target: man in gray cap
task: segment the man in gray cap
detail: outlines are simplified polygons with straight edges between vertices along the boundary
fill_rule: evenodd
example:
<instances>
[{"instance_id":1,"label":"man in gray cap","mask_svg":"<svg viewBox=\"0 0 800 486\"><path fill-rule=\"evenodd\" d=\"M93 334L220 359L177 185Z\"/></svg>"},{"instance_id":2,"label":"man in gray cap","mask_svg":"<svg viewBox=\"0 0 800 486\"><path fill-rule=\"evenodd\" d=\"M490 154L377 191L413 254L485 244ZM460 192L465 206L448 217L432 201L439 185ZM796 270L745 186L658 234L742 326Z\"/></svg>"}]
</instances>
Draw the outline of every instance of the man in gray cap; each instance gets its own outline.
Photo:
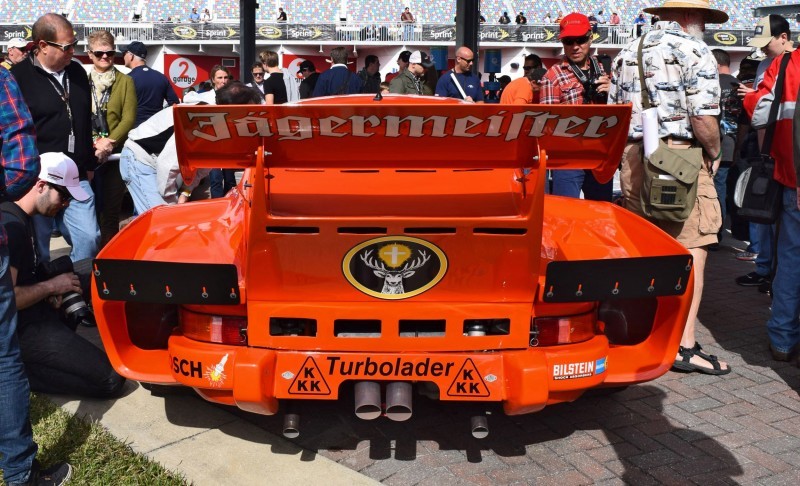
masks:
<instances>
[{"instance_id":1,"label":"man in gray cap","mask_svg":"<svg viewBox=\"0 0 800 486\"><path fill-rule=\"evenodd\" d=\"M165 101L170 106L179 102L177 95L165 75L148 67L145 60L147 56L147 48L142 42L134 41L122 50L123 60L126 67L131 69L129 76L133 79L138 102L136 119L134 128L162 109Z\"/></svg>"}]
</instances>

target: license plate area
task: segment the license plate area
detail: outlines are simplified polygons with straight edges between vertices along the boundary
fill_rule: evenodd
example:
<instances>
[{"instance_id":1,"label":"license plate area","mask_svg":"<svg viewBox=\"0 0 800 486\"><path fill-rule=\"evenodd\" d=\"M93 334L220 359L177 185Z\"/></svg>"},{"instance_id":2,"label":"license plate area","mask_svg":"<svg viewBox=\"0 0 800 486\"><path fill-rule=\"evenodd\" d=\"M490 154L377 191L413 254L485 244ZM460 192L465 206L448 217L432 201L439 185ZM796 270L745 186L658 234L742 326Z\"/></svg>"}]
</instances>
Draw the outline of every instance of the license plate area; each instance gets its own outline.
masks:
<instances>
[{"instance_id":1,"label":"license plate area","mask_svg":"<svg viewBox=\"0 0 800 486\"><path fill-rule=\"evenodd\" d=\"M287 399L337 399L340 385L346 381L394 381L415 382L420 381L433 382L439 387L441 400L467 401L499 401L503 399L503 388L502 357L495 355L485 356L465 354L432 355L428 354L370 354L334 353L316 354L293 353L279 355L277 360L275 382L275 397Z\"/></svg>"}]
</instances>

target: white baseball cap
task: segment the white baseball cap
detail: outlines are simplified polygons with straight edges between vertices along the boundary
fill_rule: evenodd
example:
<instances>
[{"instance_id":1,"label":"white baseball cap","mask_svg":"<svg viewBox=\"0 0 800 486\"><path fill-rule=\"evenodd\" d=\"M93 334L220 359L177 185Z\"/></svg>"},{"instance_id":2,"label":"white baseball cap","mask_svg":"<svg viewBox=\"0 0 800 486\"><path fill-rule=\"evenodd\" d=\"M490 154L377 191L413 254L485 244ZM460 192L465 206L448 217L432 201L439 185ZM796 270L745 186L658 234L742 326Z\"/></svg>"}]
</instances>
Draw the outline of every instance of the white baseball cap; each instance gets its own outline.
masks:
<instances>
[{"instance_id":1,"label":"white baseball cap","mask_svg":"<svg viewBox=\"0 0 800 486\"><path fill-rule=\"evenodd\" d=\"M24 51L28 51L28 46L33 43L28 41L22 38L16 37L10 40L7 45L8 49L13 47Z\"/></svg>"},{"instance_id":2,"label":"white baseball cap","mask_svg":"<svg viewBox=\"0 0 800 486\"><path fill-rule=\"evenodd\" d=\"M48 152L40 155L41 170L38 178L47 182L65 187L76 201L86 201L90 196L80 185L78 168L73 160L65 154L61 152Z\"/></svg>"}]
</instances>

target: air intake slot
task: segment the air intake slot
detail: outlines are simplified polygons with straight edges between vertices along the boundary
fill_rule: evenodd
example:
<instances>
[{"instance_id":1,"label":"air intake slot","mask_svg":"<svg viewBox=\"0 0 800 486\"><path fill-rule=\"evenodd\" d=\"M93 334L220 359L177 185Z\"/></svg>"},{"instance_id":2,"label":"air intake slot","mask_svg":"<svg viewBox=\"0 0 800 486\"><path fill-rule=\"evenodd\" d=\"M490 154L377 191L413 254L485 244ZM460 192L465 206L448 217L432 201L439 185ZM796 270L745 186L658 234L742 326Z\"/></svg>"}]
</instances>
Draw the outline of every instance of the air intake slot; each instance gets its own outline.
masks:
<instances>
[{"instance_id":1,"label":"air intake slot","mask_svg":"<svg viewBox=\"0 0 800 486\"><path fill-rule=\"evenodd\" d=\"M387 234L387 228L385 227L338 227L338 234Z\"/></svg>"},{"instance_id":2,"label":"air intake slot","mask_svg":"<svg viewBox=\"0 0 800 486\"><path fill-rule=\"evenodd\" d=\"M510 335L510 319L506 318L499 318L495 319L464 319L464 335L473 336L500 335Z\"/></svg>"},{"instance_id":3,"label":"air intake slot","mask_svg":"<svg viewBox=\"0 0 800 486\"><path fill-rule=\"evenodd\" d=\"M399 321L399 333L400 337L445 337L446 320L442 319L414 320L405 319Z\"/></svg>"},{"instance_id":4,"label":"air intake slot","mask_svg":"<svg viewBox=\"0 0 800 486\"><path fill-rule=\"evenodd\" d=\"M267 226L265 230L269 233L288 234L319 234L319 227L288 226Z\"/></svg>"},{"instance_id":5,"label":"air intake slot","mask_svg":"<svg viewBox=\"0 0 800 486\"><path fill-rule=\"evenodd\" d=\"M499 227L497 228L474 228L472 233L476 234L501 235L524 235L528 232L526 228L505 228Z\"/></svg>"},{"instance_id":6,"label":"air intake slot","mask_svg":"<svg viewBox=\"0 0 800 486\"><path fill-rule=\"evenodd\" d=\"M334 336L346 338L377 338L381 336L381 320L339 319L334 321Z\"/></svg>"},{"instance_id":7,"label":"air intake slot","mask_svg":"<svg viewBox=\"0 0 800 486\"><path fill-rule=\"evenodd\" d=\"M270 336L304 336L315 337L317 332L317 323L315 319L302 318L270 317L269 322Z\"/></svg>"},{"instance_id":8,"label":"air intake slot","mask_svg":"<svg viewBox=\"0 0 800 486\"><path fill-rule=\"evenodd\" d=\"M404 232L407 234L455 234L457 229L450 227L411 227L409 228L405 228Z\"/></svg>"}]
</instances>

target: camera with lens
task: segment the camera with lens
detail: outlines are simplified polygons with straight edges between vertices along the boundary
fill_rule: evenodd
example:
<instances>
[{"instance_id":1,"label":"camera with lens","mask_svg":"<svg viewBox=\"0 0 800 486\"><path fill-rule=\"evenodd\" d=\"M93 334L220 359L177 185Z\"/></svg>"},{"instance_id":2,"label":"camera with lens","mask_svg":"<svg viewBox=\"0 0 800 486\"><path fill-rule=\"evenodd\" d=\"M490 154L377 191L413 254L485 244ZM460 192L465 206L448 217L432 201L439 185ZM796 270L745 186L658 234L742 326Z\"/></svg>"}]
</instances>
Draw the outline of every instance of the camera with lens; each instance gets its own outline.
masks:
<instances>
[{"instance_id":1,"label":"camera with lens","mask_svg":"<svg viewBox=\"0 0 800 486\"><path fill-rule=\"evenodd\" d=\"M80 324L92 327L97 325L92 311L86 303L81 294L71 291L63 294L60 309L68 326L74 330ZM74 272L73 264L69 256L65 255L49 262L40 262L36 273L38 281L43 281L51 279L61 274Z\"/></svg>"},{"instance_id":2,"label":"camera with lens","mask_svg":"<svg viewBox=\"0 0 800 486\"><path fill-rule=\"evenodd\" d=\"M584 103L589 104L607 104L608 96L608 92L599 92L597 83L600 76L595 76L590 78L587 86L584 86Z\"/></svg>"}]
</instances>

